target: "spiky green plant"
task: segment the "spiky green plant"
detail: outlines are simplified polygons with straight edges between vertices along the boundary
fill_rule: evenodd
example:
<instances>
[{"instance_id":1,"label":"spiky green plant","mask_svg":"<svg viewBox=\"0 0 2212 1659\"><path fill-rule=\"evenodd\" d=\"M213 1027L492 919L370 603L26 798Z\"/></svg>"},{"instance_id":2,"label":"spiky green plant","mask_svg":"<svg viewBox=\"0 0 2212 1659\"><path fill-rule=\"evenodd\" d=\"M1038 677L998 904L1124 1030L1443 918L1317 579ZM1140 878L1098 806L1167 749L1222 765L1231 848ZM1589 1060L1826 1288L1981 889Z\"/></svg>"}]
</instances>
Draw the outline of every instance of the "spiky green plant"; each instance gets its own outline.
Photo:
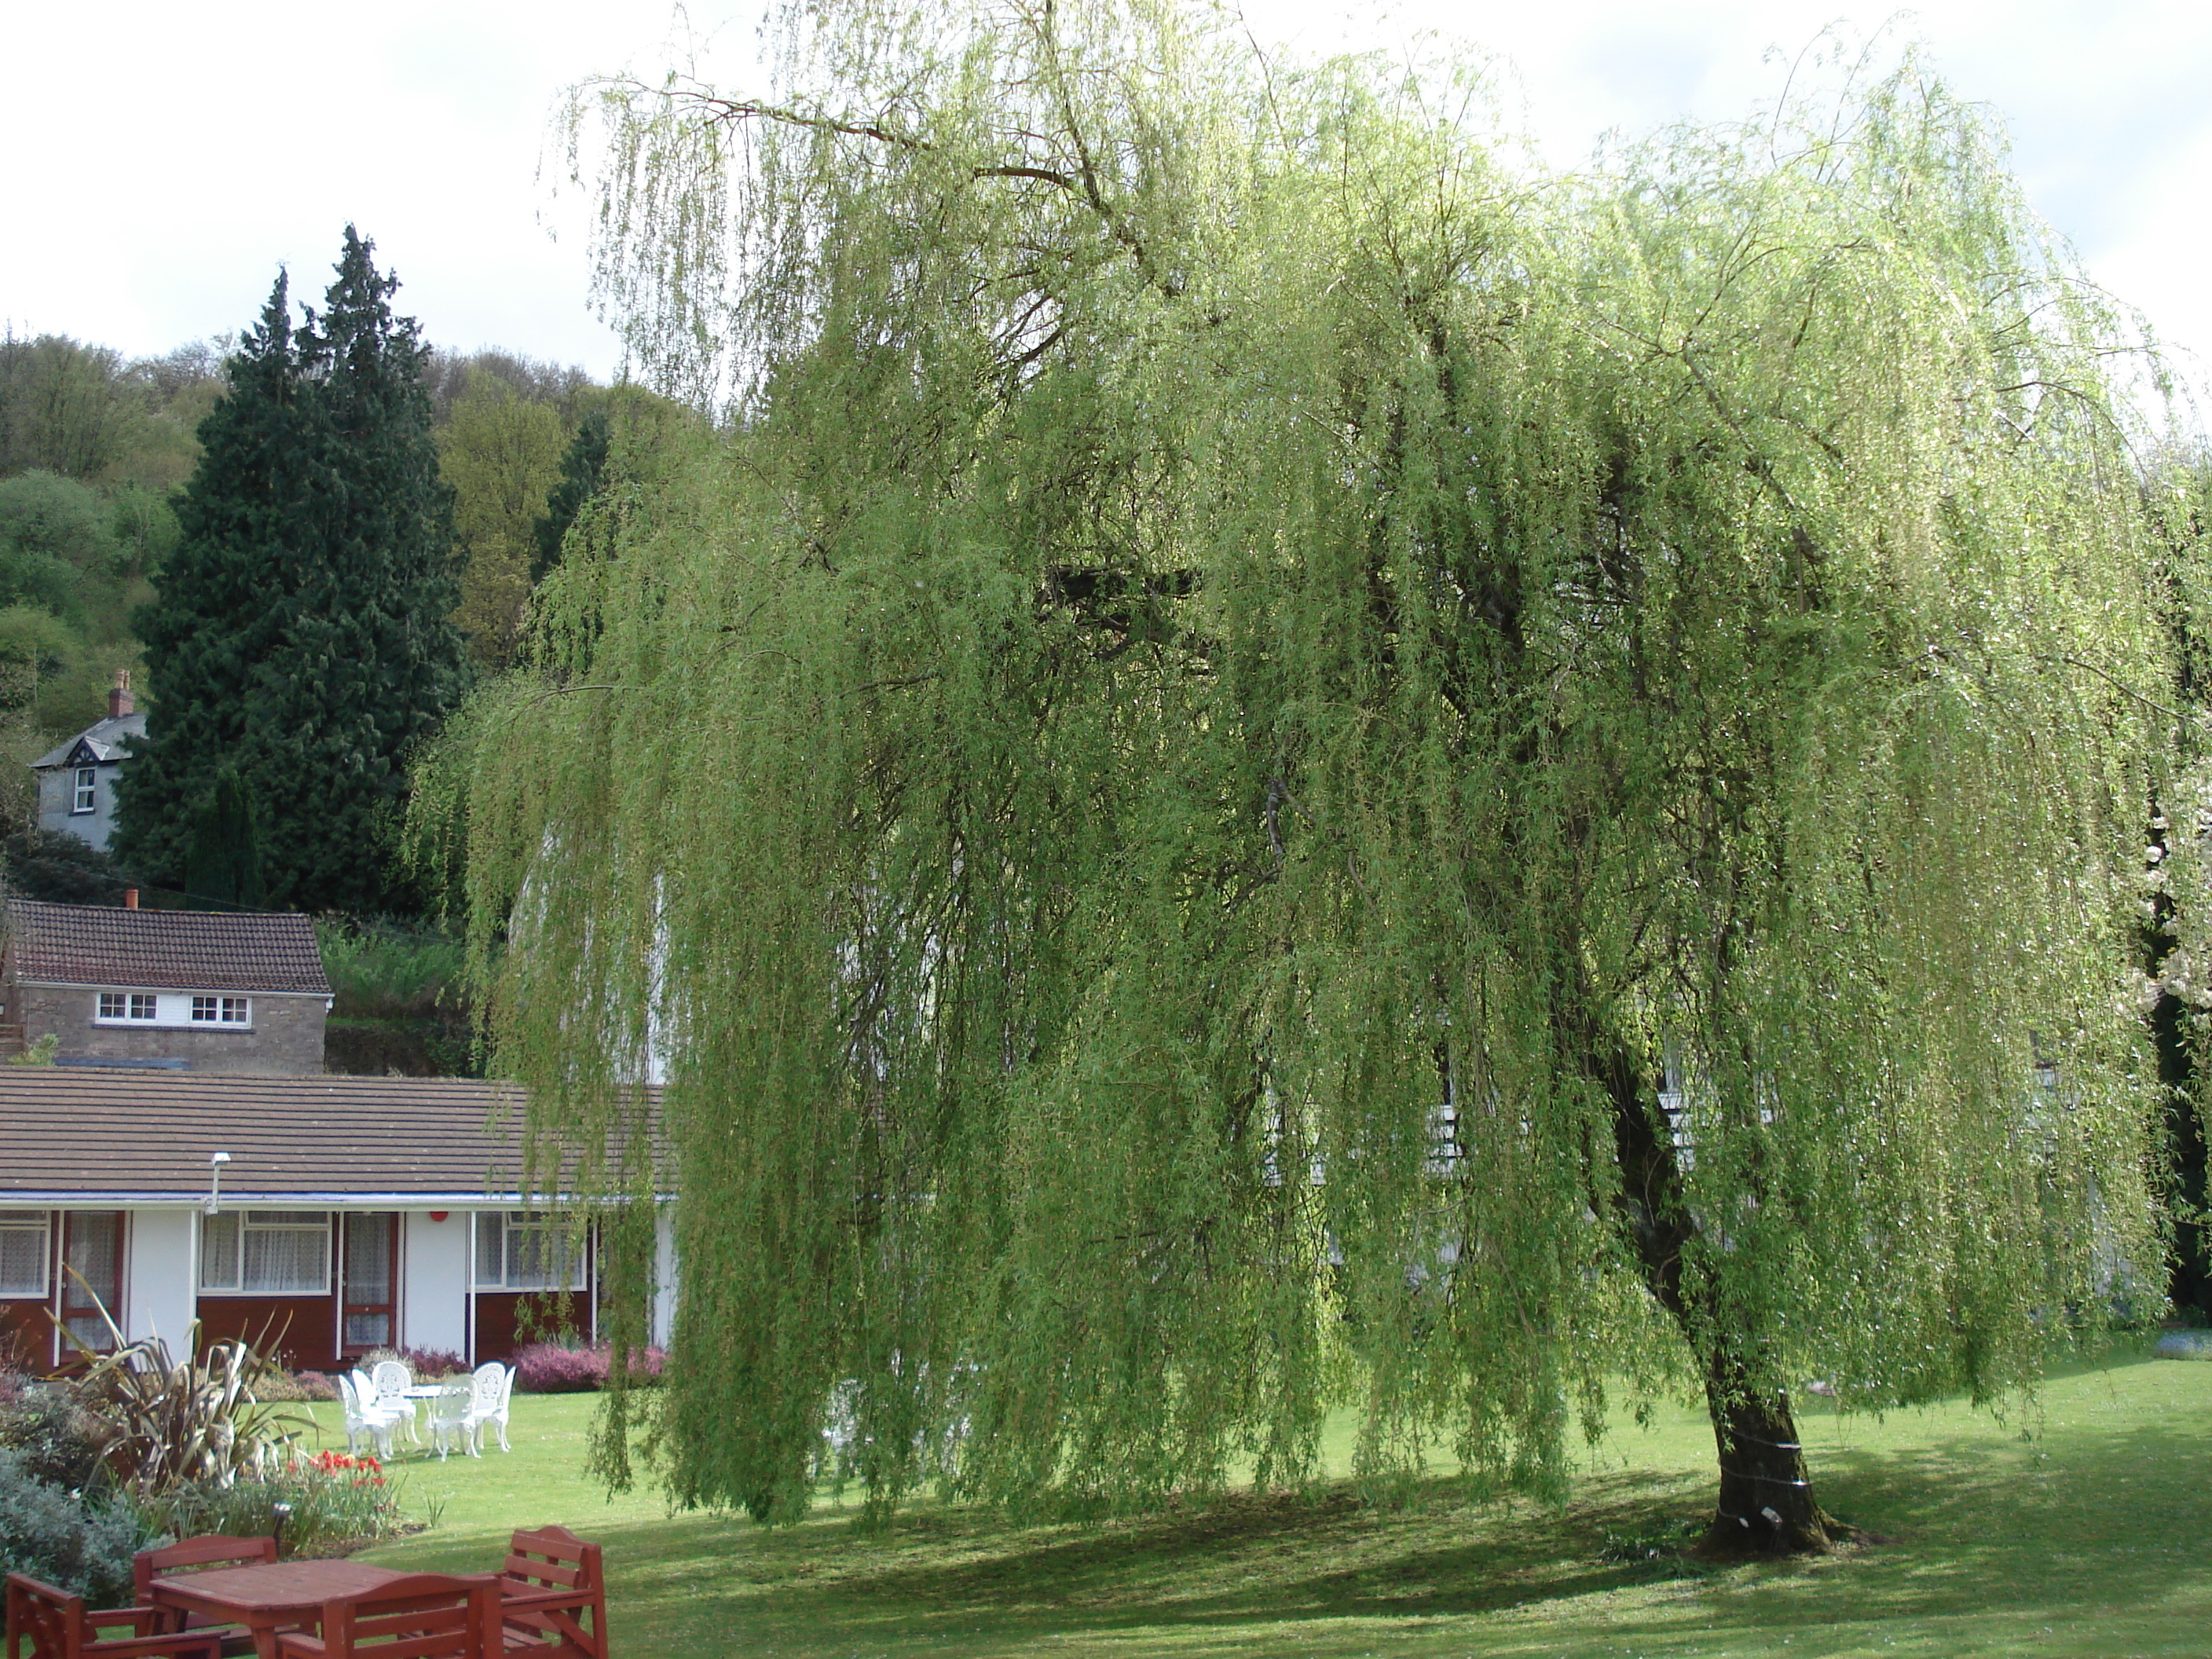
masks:
<instances>
[{"instance_id":1,"label":"spiky green plant","mask_svg":"<svg viewBox=\"0 0 2212 1659\"><path fill-rule=\"evenodd\" d=\"M245 1474L260 1474L287 1455L295 1437L313 1427L306 1415L259 1402L254 1392L256 1381L281 1369L255 1345L240 1338L219 1339L201 1347L198 1319L186 1328L185 1357L178 1359L157 1334L129 1341L102 1308L113 1345L105 1352L88 1346L65 1323L60 1328L87 1367L73 1385L76 1400L89 1415L105 1467L118 1483L141 1498L153 1498L179 1486L224 1487Z\"/></svg>"}]
</instances>

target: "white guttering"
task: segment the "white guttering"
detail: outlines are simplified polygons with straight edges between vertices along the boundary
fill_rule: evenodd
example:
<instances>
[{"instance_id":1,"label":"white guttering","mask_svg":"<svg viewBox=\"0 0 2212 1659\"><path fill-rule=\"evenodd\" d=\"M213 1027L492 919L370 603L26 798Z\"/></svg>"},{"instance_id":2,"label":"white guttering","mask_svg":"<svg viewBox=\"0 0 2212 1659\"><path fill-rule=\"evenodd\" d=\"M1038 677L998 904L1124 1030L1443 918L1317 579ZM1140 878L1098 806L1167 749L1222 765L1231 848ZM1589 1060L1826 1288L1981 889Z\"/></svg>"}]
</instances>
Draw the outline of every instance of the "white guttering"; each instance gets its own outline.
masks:
<instances>
[{"instance_id":1,"label":"white guttering","mask_svg":"<svg viewBox=\"0 0 2212 1659\"><path fill-rule=\"evenodd\" d=\"M480 1188L458 1192L339 1193L288 1190L277 1195L225 1188L222 1198L225 1207L283 1208L465 1209L577 1205L611 1206L629 1203L627 1197L596 1197L587 1200L573 1194L523 1195L517 1192L487 1194ZM180 1204L204 1208L207 1195L204 1190L191 1193L71 1188L61 1189L10 1189L0 1192L0 1206L20 1207L79 1208L106 1206L164 1206ZM656 1202L673 1201L674 1194L656 1194Z\"/></svg>"},{"instance_id":2,"label":"white guttering","mask_svg":"<svg viewBox=\"0 0 2212 1659\"><path fill-rule=\"evenodd\" d=\"M235 986L229 987L188 986L147 987L141 981L112 980L99 981L75 981L22 976L18 983L33 988L80 990L152 989L176 994L277 996L312 997L332 1000L331 992L260 989ZM256 1076L252 1073L199 1073L200 1077L220 1075Z\"/></svg>"}]
</instances>

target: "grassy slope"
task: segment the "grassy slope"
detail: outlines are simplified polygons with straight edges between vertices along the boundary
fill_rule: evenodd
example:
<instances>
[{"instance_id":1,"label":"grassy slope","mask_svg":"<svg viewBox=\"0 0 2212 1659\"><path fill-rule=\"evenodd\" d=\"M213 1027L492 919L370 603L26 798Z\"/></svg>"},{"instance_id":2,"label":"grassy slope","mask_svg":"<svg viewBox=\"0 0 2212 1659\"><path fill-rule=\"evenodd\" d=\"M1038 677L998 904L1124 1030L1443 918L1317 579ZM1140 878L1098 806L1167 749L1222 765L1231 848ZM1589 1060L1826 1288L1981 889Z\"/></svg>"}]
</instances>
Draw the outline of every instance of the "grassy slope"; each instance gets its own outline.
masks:
<instances>
[{"instance_id":1,"label":"grassy slope","mask_svg":"<svg viewBox=\"0 0 2212 1659\"><path fill-rule=\"evenodd\" d=\"M1888 1541L1826 1561L1705 1571L1676 1560L1622 1565L1605 1559L1608 1538L1662 1537L1707 1500L1711 1440L1699 1415L1670 1412L1647 1431L1627 1427L1601 1449L1564 1512L1516 1503L1471 1510L1453 1480L1431 1482L1396 1512L1363 1508L1342 1492L1314 1505L1249 1498L1186 1516L1091 1527L1005 1528L976 1513L924 1507L885 1535L861 1535L832 1504L808 1524L774 1533L720 1517L667 1515L649 1494L608 1501L578 1470L592 1397L518 1398L513 1455L408 1465L410 1496L444 1500L441 1526L369 1555L390 1565L479 1571L493 1564L509 1527L559 1521L607 1545L617 1655L845 1659L878 1655L1272 1656L1649 1655L2185 1655L2212 1651L2212 1365L2129 1360L2054 1380L2044 1394L2037 1438L1960 1406L1849 1422L1821 1416L1805 1425L1825 1503Z\"/></svg>"}]
</instances>

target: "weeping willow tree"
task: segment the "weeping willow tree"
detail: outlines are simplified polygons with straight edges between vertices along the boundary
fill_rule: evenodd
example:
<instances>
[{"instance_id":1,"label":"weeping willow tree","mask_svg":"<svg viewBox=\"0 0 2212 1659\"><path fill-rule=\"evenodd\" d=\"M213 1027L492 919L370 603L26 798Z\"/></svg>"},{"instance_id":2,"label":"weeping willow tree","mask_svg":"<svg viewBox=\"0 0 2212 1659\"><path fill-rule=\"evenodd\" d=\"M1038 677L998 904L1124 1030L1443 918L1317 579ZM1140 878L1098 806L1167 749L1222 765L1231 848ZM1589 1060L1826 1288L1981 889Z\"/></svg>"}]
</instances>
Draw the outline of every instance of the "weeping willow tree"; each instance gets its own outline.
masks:
<instances>
[{"instance_id":1,"label":"weeping willow tree","mask_svg":"<svg viewBox=\"0 0 2212 1659\"><path fill-rule=\"evenodd\" d=\"M732 401L726 435L653 485L603 495L538 600L524 667L477 701L448 754L501 1066L529 1083L539 1145L635 1146L636 1081L662 1068L682 1291L659 1425L675 1500L799 1514L830 1413L851 1414L854 1470L880 1510L926 1478L966 1498L1092 1510L1313 1474L1325 1416L1356 1409L1360 1472L1381 1480L1443 1455L1499 1484L1553 1488L1613 1391L1700 1393L1717 1439L1717 1545L1801 1550L1831 1540L1794 1425L1792 1392L1819 1378L1858 1408L2027 1386L2049 1351L2158 1294L2153 1120L2132 959L2147 790L2170 729L2143 509L2101 365L2124 333L2023 208L1989 127L1915 66L1736 129L1675 131L1577 179L1504 165L1474 71L1354 61L1287 68L1153 0L1064 9L1035 2L969 10L809 7L787 39L787 98L751 102L679 81L580 88L574 155L599 191L605 290L662 380ZM592 1165L610 1188L647 1179L620 1157Z\"/></svg>"}]
</instances>

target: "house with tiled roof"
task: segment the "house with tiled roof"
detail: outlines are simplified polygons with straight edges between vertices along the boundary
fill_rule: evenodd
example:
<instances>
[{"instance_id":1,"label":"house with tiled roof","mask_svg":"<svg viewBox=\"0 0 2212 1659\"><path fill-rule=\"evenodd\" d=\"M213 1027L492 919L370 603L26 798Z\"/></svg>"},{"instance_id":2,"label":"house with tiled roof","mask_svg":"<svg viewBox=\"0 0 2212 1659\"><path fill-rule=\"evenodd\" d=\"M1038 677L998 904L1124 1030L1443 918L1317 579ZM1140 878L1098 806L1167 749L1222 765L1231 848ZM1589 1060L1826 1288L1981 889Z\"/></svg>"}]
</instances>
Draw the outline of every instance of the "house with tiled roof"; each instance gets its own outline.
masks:
<instances>
[{"instance_id":1,"label":"house with tiled roof","mask_svg":"<svg viewBox=\"0 0 2212 1659\"><path fill-rule=\"evenodd\" d=\"M71 835L106 851L113 830L116 787L131 758L131 742L145 735L147 716L136 709L127 671L118 671L115 685L108 694L108 715L32 763L38 791L38 826L44 830Z\"/></svg>"},{"instance_id":2,"label":"house with tiled roof","mask_svg":"<svg viewBox=\"0 0 2212 1659\"><path fill-rule=\"evenodd\" d=\"M332 994L310 919L295 914L199 912L57 904L17 898L7 901L0 982L4 985L4 1023L30 1043L52 1032L58 1039L57 1063L272 1075L310 1075L323 1071L325 1028Z\"/></svg>"},{"instance_id":3,"label":"house with tiled roof","mask_svg":"<svg viewBox=\"0 0 2212 1659\"><path fill-rule=\"evenodd\" d=\"M511 1084L450 1079L210 1075L109 1066L0 1066L0 1354L42 1369L69 1358L64 1327L95 1347L107 1346L106 1308L129 1339L155 1332L174 1341L197 1317L204 1340L232 1335L268 1340L290 1367L331 1370L381 1346L456 1352L472 1364L509 1358L530 1325L597 1336L599 1279L596 1231L554 1219L578 1195L522 1181L521 1091ZM653 1335L665 1341L674 1297L672 1244L663 1216ZM658 1091L641 1091L633 1133L649 1135Z\"/></svg>"},{"instance_id":4,"label":"house with tiled roof","mask_svg":"<svg viewBox=\"0 0 2212 1659\"><path fill-rule=\"evenodd\" d=\"M458 1352L472 1363L508 1358L530 1326L595 1336L599 1324L596 1231L547 1214L573 1207L566 1175L526 1183L521 1170L522 1094L516 1085L467 1079L331 1076L323 1073L323 1027L331 994L312 924L303 916L73 906L13 899L5 904L4 1010L18 1041L56 1034L53 1066L0 1065L0 1356L42 1369L70 1358L63 1330L102 1347L110 1314L126 1336L179 1337L196 1317L204 1337L268 1338L292 1367L329 1370L386 1346ZM658 1096L645 1091L630 1133L649 1135ZM671 1290L664 1285L655 1328L665 1335ZM660 1261L672 1274L672 1249L663 1224ZM594 1151L621 1168L620 1146Z\"/></svg>"}]
</instances>

